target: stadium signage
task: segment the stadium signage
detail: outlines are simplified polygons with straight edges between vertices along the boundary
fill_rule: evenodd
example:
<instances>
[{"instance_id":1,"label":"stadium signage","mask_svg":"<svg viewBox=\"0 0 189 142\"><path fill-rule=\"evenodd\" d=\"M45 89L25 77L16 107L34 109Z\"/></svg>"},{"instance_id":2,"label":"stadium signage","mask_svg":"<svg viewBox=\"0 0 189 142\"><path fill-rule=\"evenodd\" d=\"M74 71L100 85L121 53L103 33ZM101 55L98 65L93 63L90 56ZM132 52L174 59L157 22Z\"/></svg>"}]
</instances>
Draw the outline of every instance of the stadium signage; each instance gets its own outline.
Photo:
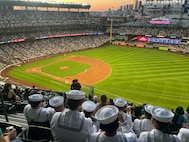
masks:
<instances>
[{"instance_id":1,"label":"stadium signage","mask_svg":"<svg viewBox=\"0 0 189 142\"><path fill-rule=\"evenodd\" d=\"M93 35L102 35L105 33L101 32L91 32L89 33L77 33L63 34L53 35L47 36L35 37L34 40L47 39L53 38L68 37L78 36ZM0 44L14 43L23 42L30 39L31 38L23 38L21 39L16 39L5 41L0 41Z\"/></svg>"},{"instance_id":2,"label":"stadium signage","mask_svg":"<svg viewBox=\"0 0 189 142\"><path fill-rule=\"evenodd\" d=\"M137 40L140 42L148 42L148 39L150 38L143 36L137 36Z\"/></svg>"},{"instance_id":3,"label":"stadium signage","mask_svg":"<svg viewBox=\"0 0 189 142\"><path fill-rule=\"evenodd\" d=\"M172 44L181 44L181 40L176 39L164 38L148 38L148 42L151 43L159 43Z\"/></svg>"},{"instance_id":4,"label":"stadium signage","mask_svg":"<svg viewBox=\"0 0 189 142\"><path fill-rule=\"evenodd\" d=\"M152 20L150 20L150 24L156 24L169 25L170 23L169 19L168 18L164 18L160 17L158 18L152 18Z\"/></svg>"}]
</instances>

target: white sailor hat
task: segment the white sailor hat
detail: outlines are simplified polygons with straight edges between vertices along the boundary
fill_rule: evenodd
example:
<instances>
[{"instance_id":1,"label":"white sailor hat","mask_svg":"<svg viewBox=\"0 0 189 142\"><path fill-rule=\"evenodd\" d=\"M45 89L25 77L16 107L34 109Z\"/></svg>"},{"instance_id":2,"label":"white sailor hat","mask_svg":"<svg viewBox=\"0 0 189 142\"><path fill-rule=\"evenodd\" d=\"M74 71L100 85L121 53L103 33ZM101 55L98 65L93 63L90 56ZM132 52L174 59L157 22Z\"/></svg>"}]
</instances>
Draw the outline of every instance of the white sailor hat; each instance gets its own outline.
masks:
<instances>
[{"instance_id":1,"label":"white sailor hat","mask_svg":"<svg viewBox=\"0 0 189 142\"><path fill-rule=\"evenodd\" d=\"M144 107L145 111L150 114L151 114L152 109L154 106L150 104L146 104Z\"/></svg>"},{"instance_id":2,"label":"white sailor hat","mask_svg":"<svg viewBox=\"0 0 189 142\"><path fill-rule=\"evenodd\" d=\"M109 124L113 122L117 119L119 110L118 109L116 106L111 105L107 105L103 107L98 110L95 114L95 118L102 124Z\"/></svg>"},{"instance_id":3,"label":"white sailor hat","mask_svg":"<svg viewBox=\"0 0 189 142\"><path fill-rule=\"evenodd\" d=\"M68 99L75 100L80 100L84 98L85 98L85 92L78 90L70 90L66 92L66 95Z\"/></svg>"},{"instance_id":4,"label":"white sailor hat","mask_svg":"<svg viewBox=\"0 0 189 142\"><path fill-rule=\"evenodd\" d=\"M113 99L114 105L116 105L118 107L124 107L127 103L125 99L118 97L117 97Z\"/></svg>"},{"instance_id":5,"label":"white sailor hat","mask_svg":"<svg viewBox=\"0 0 189 142\"><path fill-rule=\"evenodd\" d=\"M41 94L34 94L32 95L31 95L28 97L29 101L34 102L42 101L43 99L43 95Z\"/></svg>"},{"instance_id":6,"label":"white sailor hat","mask_svg":"<svg viewBox=\"0 0 189 142\"><path fill-rule=\"evenodd\" d=\"M152 109L151 113L154 119L158 120L158 121L166 123L171 122L174 116L174 113L167 109L162 107L156 106L155 105Z\"/></svg>"},{"instance_id":7,"label":"white sailor hat","mask_svg":"<svg viewBox=\"0 0 189 142\"><path fill-rule=\"evenodd\" d=\"M83 110L85 110L87 112L93 112L96 108L96 104L92 101L89 100L84 102L83 101L82 106Z\"/></svg>"},{"instance_id":8,"label":"white sailor hat","mask_svg":"<svg viewBox=\"0 0 189 142\"><path fill-rule=\"evenodd\" d=\"M98 101L98 96L94 95L96 96L93 96L93 101Z\"/></svg>"},{"instance_id":9,"label":"white sailor hat","mask_svg":"<svg viewBox=\"0 0 189 142\"><path fill-rule=\"evenodd\" d=\"M182 128L179 130L178 137L180 141L181 142L189 142L189 129L185 128Z\"/></svg>"},{"instance_id":10,"label":"white sailor hat","mask_svg":"<svg viewBox=\"0 0 189 142\"><path fill-rule=\"evenodd\" d=\"M64 98L61 96L55 96L51 98L50 97L49 104L50 106L54 107L58 107L62 105L64 101Z\"/></svg>"}]
</instances>

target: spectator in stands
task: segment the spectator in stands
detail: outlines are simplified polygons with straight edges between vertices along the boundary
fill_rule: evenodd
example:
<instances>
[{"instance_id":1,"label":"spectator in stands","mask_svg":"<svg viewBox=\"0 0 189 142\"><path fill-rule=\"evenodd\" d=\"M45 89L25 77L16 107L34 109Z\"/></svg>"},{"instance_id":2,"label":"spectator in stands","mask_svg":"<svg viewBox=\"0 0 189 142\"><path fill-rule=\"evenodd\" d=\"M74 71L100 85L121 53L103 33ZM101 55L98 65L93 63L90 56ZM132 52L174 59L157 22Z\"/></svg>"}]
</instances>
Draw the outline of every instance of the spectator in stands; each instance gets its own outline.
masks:
<instances>
[{"instance_id":1,"label":"spectator in stands","mask_svg":"<svg viewBox=\"0 0 189 142\"><path fill-rule=\"evenodd\" d=\"M134 106L133 108L132 121L134 121L136 119L140 119L141 117L141 112L142 106L138 105L140 106Z\"/></svg>"},{"instance_id":2,"label":"spectator in stands","mask_svg":"<svg viewBox=\"0 0 189 142\"><path fill-rule=\"evenodd\" d=\"M68 109L67 109L62 112L56 112L53 116L53 117L51 121L51 130L55 141L59 141L60 142L64 141L69 142L76 142L74 141L81 142L87 142L88 138L88 137L91 133L95 132L95 129L94 129L92 120L89 118L84 117L79 111L80 108L84 98L85 98L85 93L79 90L71 90L66 92Z\"/></svg>"},{"instance_id":3,"label":"spectator in stands","mask_svg":"<svg viewBox=\"0 0 189 142\"><path fill-rule=\"evenodd\" d=\"M184 117L187 121L188 124L189 122L189 105L184 113Z\"/></svg>"},{"instance_id":4,"label":"spectator in stands","mask_svg":"<svg viewBox=\"0 0 189 142\"><path fill-rule=\"evenodd\" d=\"M94 128L96 129L97 132L97 127L99 127L99 125L96 121L95 117L94 116L94 112L96 108L96 104L92 101L88 100L86 102L85 100L82 104L82 110L81 114L87 118L91 118L91 119L95 125L94 124Z\"/></svg>"},{"instance_id":5,"label":"spectator in stands","mask_svg":"<svg viewBox=\"0 0 189 142\"><path fill-rule=\"evenodd\" d=\"M32 95L33 94L37 94L39 90L33 85L32 88L30 88L28 92L28 96Z\"/></svg>"},{"instance_id":6,"label":"spectator in stands","mask_svg":"<svg viewBox=\"0 0 189 142\"><path fill-rule=\"evenodd\" d=\"M27 120L29 125L38 125L43 126L50 127L50 123L51 117L54 113L55 111L54 109L50 107L46 108L43 107L43 95L39 94L33 94L28 97L29 99L29 104L24 107L24 114Z\"/></svg>"},{"instance_id":7,"label":"spectator in stands","mask_svg":"<svg viewBox=\"0 0 189 142\"><path fill-rule=\"evenodd\" d=\"M97 105L95 112L102 107L106 105L107 105L107 97L104 93L102 96L101 94L100 102L99 102L95 105Z\"/></svg>"},{"instance_id":8,"label":"spectator in stands","mask_svg":"<svg viewBox=\"0 0 189 142\"><path fill-rule=\"evenodd\" d=\"M93 98L94 103L97 104L98 102L98 96L94 95Z\"/></svg>"},{"instance_id":9,"label":"spectator in stands","mask_svg":"<svg viewBox=\"0 0 189 142\"><path fill-rule=\"evenodd\" d=\"M159 141L168 142L179 142L179 140L177 136L172 134L172 132L169 128L170 123L172 120L174 116L174 113L169 110L165 109L167 108L157 107L153 107L151 112L152 116L151 122L152 120L152 124L154 127L155 128L150 131L140 133L139 140L139 142L147 142L154 141L161 142Z\"/></svg>"},{"instance_id":10,"label":"spectator in stands","mask_svg":"<svg viewBox=\"0 0 189 142\"><path fill-rule=\"evenodd\" d=\"M151 111L153 107L152 105L148 104L147 103L144 107L145 111L144 112L144 117L146 118L142 119L138 119L138 118L134 120L133 125L133 129L134 131L137 135L139 138L140 133L144 131L150 131L154 128L151 122Z\"/></svg>"},{"instance_id":11,"label":"spectator in stands","mask_svg":"<svg viewBox=\"0 0 189 142\"><path fill-rule=\"evenodd\" d=\"M70 89L71 90L81 90L81 85L78 81L78 79L74 79L73 81L72 79L72 83Z\"/></svg>"},{"instance_id":12,"label":"spectator in stands","mask_svg":"<svg viewBox=\"0 0 189 142\"><path fill-rule=\"evenodd\" d=\"M119 115L118 112L119 112L118 108L112 105L107 105L103 107L102 107L96 112L95 117L100 123L100 131L91 134L89 140L89 142L98 142L96 141L103 142L137 142L137 135L131 132L126 132L125 130L128 125L126 121L125 122L121 115ZM119 122L121 123L122 127L122 131L117 131L117 130L119 126Z\"/></svg>"},{"instance_id":13,"label":"spectator in stands","mask_svg":"<svg viewBox=\"0 0 189 142\"><path fill-rule=\"evenodd\" d=\"M111 98L110 97L107 103L109 105L114 105L113 99Z\"/></svg>"},{"instance_id":14,"label":"spectator in stands","mask_svg":"<svg viewBox=\"0 0 189 142\"><path fill-rule=\"evenodd\" d=\"M22 140L16 138L17 136L17 132L15 128L12 130L8 132L6 132L3 134L1 127L0 130L0 142L22 142Z\"/></svg>"},{"instance_id":15,"label":"spectator in stands","mask_svg":"<svg viewBox=\"0 0 189 142\"><path fill-rule=\"evenodd\" d=\"M132 119L130 115L129 115L125 112L126 110L127 101L125 99L118 97L114 98L113 101L114 105L118 108L119 112L119 114L121 114L125 122L126 120L127 122L127 123L131 128L132 124Z\"/></svg>"},{"instance_id":16,"label":"spectator in stands","mask_svg":"<svg viewBox=\"0 0 189 142\"><path fill-rule=\"evenodd\" d=\"M96 105L93 101L87 100L88 101L84 101L82 104L82 113L85 117L90 118L92 117L95 109L96 109Z\"/></svg>"},{"instance_id":17,"label":"spectator in stands","mask_svg":"<svg viewBox=\"0 0 189 142\"><path fill-rule=\"evenodd\" d=\"M20 97L16 94L12 88L12 84L10 83L6 83L5 82L4 87L2 91L3 95L3 99L6 101L16 101L20 100Z\"/></svg>"},{"instance_id":18,"label":"spectator in stands","mask_svg":"<svg viewBox=\"0 0 189 142\"><path fill-rule=\"evenodd\" d=\"M184 123L187 123L187 121L184 116L184 110L182 106L178 106L175 111L175 113L178 117L177 123L182 127Z\"/></svg>"},{"instance_id":19,"label":"spectator in stands","mask_svg":"<svg viewBox=\"0 0 189 142\"><path fill-rule=\"evenodd\" d=\"M51 98L50 97L49 104L49 105L55 109L55 112L62 112L64 109L64 97L62 96L55 96Z\"/></svg>"},{"instance_id":20,"label":"spectator in stands","mask_svg":"<svg viewBox=\"0 0 189 142\"><path fill-rule=\"evenodd\" d=\"M178 137L180 141L181 142L189 142L189 129L185 128L182 128L179 130Z\"/></svg>"}]
</instances>

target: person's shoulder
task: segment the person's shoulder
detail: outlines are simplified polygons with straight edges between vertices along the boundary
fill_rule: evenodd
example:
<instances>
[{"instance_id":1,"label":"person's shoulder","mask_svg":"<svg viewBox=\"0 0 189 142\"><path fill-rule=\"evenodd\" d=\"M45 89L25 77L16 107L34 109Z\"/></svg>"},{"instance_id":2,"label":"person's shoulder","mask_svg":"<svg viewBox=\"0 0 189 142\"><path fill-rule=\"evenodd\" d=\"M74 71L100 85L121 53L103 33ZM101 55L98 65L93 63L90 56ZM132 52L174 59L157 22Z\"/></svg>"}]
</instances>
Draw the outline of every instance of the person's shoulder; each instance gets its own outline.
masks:
<instances>
[{"instance_id":1,"label":"person's shoulder","mask_svg":"<svg viewBox=\"0 0 189 142\"><path fill-rule=\"evenodd\" d=\"M24 109L30 109L32 107L30 106L32 105L28 104L26 105L25 105Z\"/></svg>"},{"instance_id":2,"label":"person's shoulder","mask_svg":"<svg viewBox=\"0 0 189 142\"><path fill-rule=\"evenodd\" d=\"M150 135L151 131L144 131L140 133L140 137L144 137L148 135L148 132Z\"/></svg>"},{"instance_id":3,"label":"person's shoulder","mask_svg":"<svg viewBox=\"0 0 189 142\"><path fill-rule=\"evenodd\" d=\"M55 122L56 123L62 112L55 112L52 117L51 122Z\"/></svg>"},{"instance_id":4,"label":"person's shoulder","mask_svg":"<svg viewBox=\"0 0 189 142\"><path fill-rule=\"evenodd\" d=\"M50 107L46 107L48 108L42 108L49 112L54 111L54 108Z\"/></svg>"},{"instance_id":5,"label":"person's shoulder","mask_svg":"<svg viewBox=\"0 0 189 142\"><path fill-rule=\"evenodd\" d=\"M137 118L133 120L135 121L132 123L136 124L138 124L142 121L141 120Z\"/></svg>"},{"instance_id":6,"label":"person's shoulder","mask_svg":"<svg viewBox=\"0 0 189 142\"><path fill-rule=\"evenodd\" d=\"M138 138L136 134L132 132L127 132L129 133L123 133L127 140L127 141L131 142L130 141L134 142L138 142Z\"/></svg>"},{"instance_id":7,"label":"person's shoulder","mask_svg":"<svg viewBox=\"0 0 189 142\"><path fill-rule=\"evenodd\" d=\"M89 138L90 142L96 142L97 137L103 132L94 132L96 133L91 133Z\"/></svg>"}]
</instances>

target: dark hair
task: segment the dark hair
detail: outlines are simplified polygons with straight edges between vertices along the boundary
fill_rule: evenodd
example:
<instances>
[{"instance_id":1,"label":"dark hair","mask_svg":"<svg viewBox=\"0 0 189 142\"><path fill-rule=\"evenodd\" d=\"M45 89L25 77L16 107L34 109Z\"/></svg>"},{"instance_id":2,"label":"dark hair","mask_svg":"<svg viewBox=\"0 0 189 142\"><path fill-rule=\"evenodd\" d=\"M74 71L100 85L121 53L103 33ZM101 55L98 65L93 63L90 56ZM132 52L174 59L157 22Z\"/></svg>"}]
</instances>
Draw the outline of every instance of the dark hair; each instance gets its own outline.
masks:
<instances>
[{"instance_id":1,"label":"dark hair","mask_svg":"<svg viewBox=\"0 0 189 142\"><path fill-rule=\"evenodd\" d=\"M173 134L172 130L170 128L171 123L170 122L166 123L165 122L161 122L155 119L158 125L158 129L164 133L171 134Z\"/></svg>"},{"instance_id":2,"label":"dark hair","mask_svg":"<svg viewBox=\"0 0 189 142\"><path fill-rule=\"evenodd\" d=\"M147 119L151 119L152 115L146 111L144 111L144 113Z\"/></svg>"},{"instance_id":3,"label":"dark hair","mask_svg":"<svg viewBox=\"0 0 189 142\"><path fill-rule=\"evenodd\" d=\"M109 133L113 132L117 130L119 126L118 117L115 121L109 124L101 124L100 122L100 129L104 131Z\"/></svg>"},{"instance_id":4,"label":"dark hair","mask_svg":"<svg viewBox=\"0 0 189 142\"><path fill-rule=\"evenodd\" d=\"M8 94L9 90L10 90L9 87L11 87L11 83L5 83L2 91L3 93Z\"/></svg>"},{"instance_id":5,"label":"dark hair","mask_svg":"<svg viewBox=\"0 0 189 142\"><path fill-rule=\"evenodd\" d=\"M134 113L136 118L140 118L141 114L141 106L136 106L134 109Z\"/></svg>"},{"instance_id":6,"label":"dark hair","mask_svg":"<svg viewBox=\"0 0 189 142\"><path fill-rule=\"evenodd\" d=\"M101 97L101 102L106 103L107 101L107 96L103 94Z\"/></svg>"},{"instance_id":7,"label":"dark hair","mask_svg":"<svg viewBox=\"0 0 189 142\"><path fill-rule=\"evenodd\" d=\"M186 110L189 114L189 105Z\"/></svg>"},{"instance_id":8,"label":"dark hair","mask_svg":"<svg viewBox=\"0 0 189 142\"><path fill-rule=\"evenodd\" d=\"M67 102L68 107L72 110L76 110L80 105L82 101L83 100L74 100L68 99Z\"/></svg>"},{"instance_id":9,"label":"dark hair","mask_svg":"<svg viewBox=\"0 0 189 142\"><path fill-rule=\"evenodd\" d=\"M91 117L91 114L93 114L93 112L88 112L84 110L83 113L84 111L85 117L89 118L87 117Z\"/></svg>"},{"instance_id":10,"label":"dark hair","mask_svg":"<svg viewBox=\"0 0 189 142\"><path fill-rule=\"evenodd\" d=\"M179 115L184 115L184 110L182 106L178 106L175 111L176 114Z\"/></svg>"}]
</instances>

